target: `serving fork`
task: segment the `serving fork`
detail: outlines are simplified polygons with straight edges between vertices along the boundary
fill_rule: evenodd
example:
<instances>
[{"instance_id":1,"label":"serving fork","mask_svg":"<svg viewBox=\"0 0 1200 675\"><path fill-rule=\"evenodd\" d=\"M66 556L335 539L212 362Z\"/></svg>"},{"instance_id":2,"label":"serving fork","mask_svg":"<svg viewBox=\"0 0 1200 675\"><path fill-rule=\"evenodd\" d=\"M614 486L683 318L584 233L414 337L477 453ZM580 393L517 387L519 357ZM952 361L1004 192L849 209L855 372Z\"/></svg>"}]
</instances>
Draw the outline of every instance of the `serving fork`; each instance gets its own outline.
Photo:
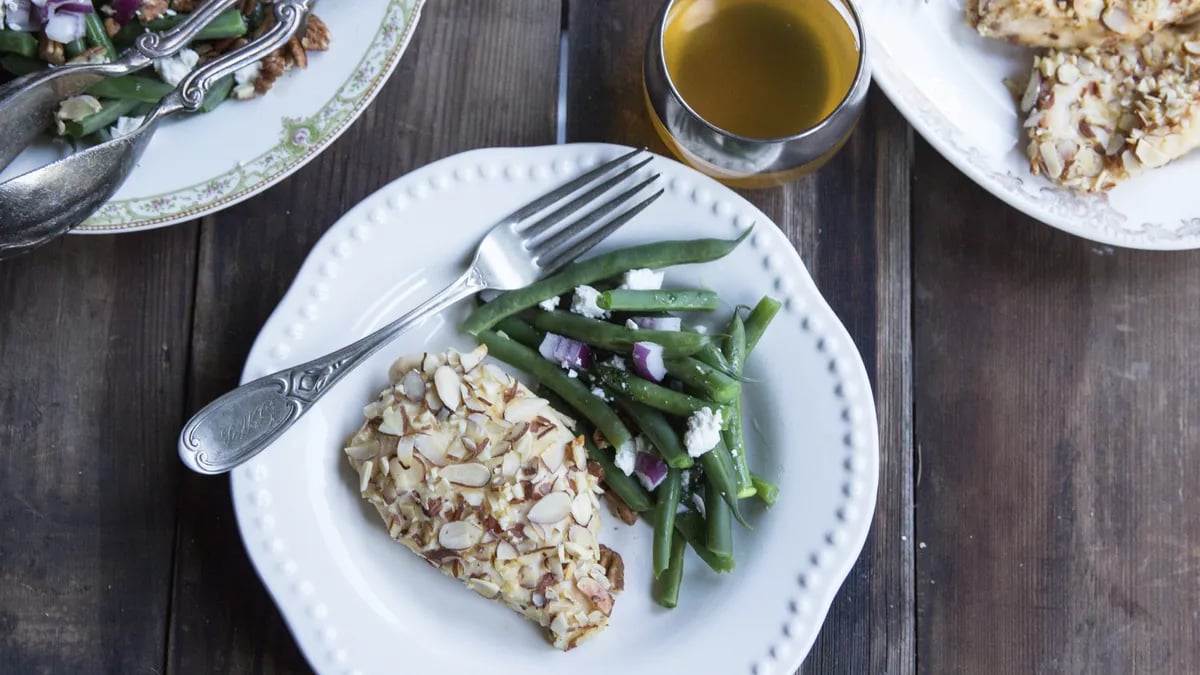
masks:
<instances>
[{"instance_id":1,"label":"serving fork","mask_svg":"<svg viewBox=\"0 0 1200 675\"><path fill-rule=\"evenodd\" d=\"M446 288L396 320L352 344L331 353L263 377L236 388L207 405L188 421L180 434L179 451L183 463L196 472L211 475L225 473L258 454L303 416L318 400L353 369L399 335L464 298L486 290L510 290L520 288L550 274L582 255L645 209L663 193L661 189L627 206L659 177L658 173L641 180L630 178L653 159L643 150L636 150L598 166L499 220L480 242L466 271Z\"/></svg>"}]
</instances>

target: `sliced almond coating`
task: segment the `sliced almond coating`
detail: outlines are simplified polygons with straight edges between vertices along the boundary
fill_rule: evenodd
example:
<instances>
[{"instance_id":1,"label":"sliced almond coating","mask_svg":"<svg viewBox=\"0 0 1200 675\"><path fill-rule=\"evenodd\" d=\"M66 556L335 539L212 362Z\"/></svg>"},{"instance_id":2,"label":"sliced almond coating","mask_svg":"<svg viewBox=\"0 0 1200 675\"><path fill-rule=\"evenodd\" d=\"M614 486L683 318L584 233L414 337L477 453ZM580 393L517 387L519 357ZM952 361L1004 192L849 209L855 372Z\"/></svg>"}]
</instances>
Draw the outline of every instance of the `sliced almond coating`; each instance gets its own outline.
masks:
<instances>
[{"instance_id":1,"label":"sliced almond coating","mask_svg":"<svg viewBox=\"0 0 1200 675\"><path fill-rule=\"evenodd\" d=\"M400 436L406 433L408 429L405 420L403 409L398 407L393 406L383 410L382 421L379 426L380 433L382 433Z\"/></svg>"},{"instance_id":2,"label":"sliced almond coating","mask_svg":"<svg viewBox=\"0 0 1200 675\"><path fill-rule=\"evenodd\" d=\"M424 399L426 388L425 382L420 373L416 370L410 370L404 375L400 385L401 390L408 399L415 401L420 401Z\"/></svg>"},{"instance_id":3,"label":"sliced almond coating","mask_svg":"<svg viewBox=\"0 0 1200 675\"><path fill-rule=\"evenodd\" d=\"M504 420L511 422L527 422L531 420L535 417L548 406L548 400L534 397L523 397L515 399L508 404L504 411Z\"/></svg>"},{"instance_id":4,"label":"sliced almond coating","mask_svg":"<svg viewBox=\"0 0 1200 675\"><path fill-rule=\"evenodd\" d=\"M593 496L584 493L580 493L571 501L571 514L574 520L580 525L587 526L591 520L593 513L592 502Z\"/></svg>"},{"instance_id":5,"label":"sliced almond coating","mask_svg":"<svg viewBox=\"0 0 1200 675\"><path fill-rule=\"evenodd\" d=\"M486 598L491 599L499 595L500 591L500 587L493 583L485 579L472 578L467 581L468 586Z\"/></svg>"},{"instance_id":6,"label":"sliced almond coating","mask_svg":"<svg viewBox=\"0 0 1200 675\"><path fill-rule=\"evenodd\" d=\"M457 409L461 403L460 378L457 372L449 366L442 365L434 372L434 383L439 398L446 407L452 410Z\"/></svg>"},{"instance_id":7,"label":"sliced almond coating","mask_svg":"<svg viewBox=\"0 0 1200 675\"><path fill-rule=\"evenodd\" d=\"M453 550L460 550L469 548L479 542L483 534L482 528L471 521L453 521L442 526L438 534L438 543L445 548Z\"/></svg>"},{"instance_id":8,"label":"sliced almond coating","mask_svg":"<svg viewBox=\"0 0 1200 675\"><path fill-rule=\"evenodd\" d=\"M486 345L479 345L476 349L471 352L460 355L460 366L464 372L471 372L477 365L483 361L487 353L487 349Z\"/></svg>"},{"instance_id":9,"label":"sliced almond coating","mask_svg":"<svg viewBox=\"0 0 1200 675\"><path fill-rule=\"evenodd\" d=\"M455 484L471 487L481 487L487 484L491 477L491 472L484 464L474 463L452 464L444 467L441 471L442 477Z\"/></svg>"},{"instance_id":10,"label":"sliced almond coating","mask_svg":"<svg viewBox=\"0 0 1200 675\"><path fill-rule=\"evenodd\" d=\"M571 507L571 498L566 492L552 492L539 500L530 510L527 516L531 522L542 524L549 524L556 523L562 520L569 514Z\"/></svg>"}]
</instances>

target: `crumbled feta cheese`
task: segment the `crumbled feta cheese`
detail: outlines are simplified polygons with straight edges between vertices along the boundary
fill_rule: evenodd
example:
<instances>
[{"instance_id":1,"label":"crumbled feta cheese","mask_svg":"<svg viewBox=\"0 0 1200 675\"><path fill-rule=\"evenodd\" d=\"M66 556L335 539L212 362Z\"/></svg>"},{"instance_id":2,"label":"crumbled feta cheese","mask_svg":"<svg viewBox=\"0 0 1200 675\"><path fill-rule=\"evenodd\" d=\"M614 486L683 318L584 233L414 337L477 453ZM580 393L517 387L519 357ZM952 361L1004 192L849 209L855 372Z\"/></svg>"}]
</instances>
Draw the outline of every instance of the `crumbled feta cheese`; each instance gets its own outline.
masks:
<instances>
[{"instance_id":1,"label":"crumbled feta cheese","mask_svg":"<svg viewBox=\"0 0 1200 675\"><path fill-rule=\"evenodd\" d=\"M235 85L233 92L234 99L245 100L253 98L256 94L255 83L259 79L263 62L259 61L243 67L234 73Z\"/></svg>"},{"instance_id":2,"label":"crumbled feta cheese","mask_svg":"<svg viewBox=\"0 0 1200 675\"><path fill-rule=\"evenodd\" d=\"M614 463L625 475L632 475L635 467L637 451L634 441L626 441L615 454Z\"/></svg>"},{"instance_id":3,"label":"crumbled feta cheese","mask_svg":"<svg viewBox=\"0 0 1200 675\"><path fill-rule=\"evenodd\" d=\"M704 502L701 496L696 493L692 493L692 502L696 510L702 517L706 517L706 511Z\"/></svg>"},{"instance_id":4,"label":"crumbled feta cheese","mask_svg":"<svg viewBox=\"0 0 1200 675\"><path fill-rule=\"evenodd\" d=\"M650 269L634 269L626 272L624 276L624 282L621 286L622 289L639 290L658 290L662 288L664 277L664 273L660 272L656 272Z\"/></svg>"},{"instance_id":5,"label":"crumbled feta cheese","mask_svg":"<svg viewBox=\"0 0 1200 675\"><path fill-rule=\"evenodd\" d=\"M561 298L558 296L554 296L543 301L538 304L540 308L546 311L554 311L559 306Z\"/></svg>"},{"instance_id":6,"label":"crumbled feta cheese","mask_svg":"<svg viewBox=\"0 0 1200 675\"><path fill-rule=\"evenodd\" d=\"M627 371L627 367L625 361L621 357L614 356L605 364L621 371Z\"/></svg>"},{"instance_id":7,"label":"crumbled feta cheese","mask_svg":"<svg viewBox=\"0 0 1200 675\"><path fill-rule=\"evenodd\" d=\"M594 387L591 391L592 394L598 398L604 401L609 401L611 400L606 392L602 388L598 387Z\"/></svg>"},{"instance_id":8,"label":"crumbled feta cheese","mask_svg":"<svg viewBox=\"0 0 1200 675\"><path fill-rule=\"evenodd\" d=\"M157 59L153 61L154 68L164 82L174 87L178 85L198 64L199 54L190 48L185 48L176 55Z\"/></svg>"},{"instance_id":9,"label":"crumbled feta cheese","mask_svg":"<svg viewBox=\"0 0 1200 675\"><path fill-rule=\"evenodd\" d=\"M65 133L64 121L79 121L101 110L102 106L96 97L88 95L79 95L65 99L60 105L56 113L57 130L60 135Z\"/></svg>"},{"instance_id":10,"label":"crumbled feta cheese","mask_svg":"<svg viewBox=\"0 0 1200 675\"><path fill-rule=\"evenodd\" d=\"M598 307L597 300L600 296L600 292L591 286L582 285L576 288L571 307L572 312L586 317L595 319L606 318L610 313Z\"/></svg>"},{"instance_id":11,"label":"crumbled feta cheese","mask_svg":"<svg viewBox=\"0 0 1200 675\"><path fill-rule=\"evenodd\" d=\"M699 334L707 334L708 330L707 326L701 325L697 325L694 327L694 331Z\"/></svg>"},{"instance_id":12,"label":"crumbled feta cheese","mask_svg":"<svg viewBox=\"0 0 1200 675\"><path fill-rule=\"evenodd\" d=\"M626 328L633 330L638 330L639 328L638 324L631 319L627 319L625 323Z\"/></svg>"},{"instance_id":13,"label":"crumbled feta cheese","mask_svg":"<svg viewBox=\"0 0 1200 675\"><path fill-rule=\"evenodd\" d=\"M691 481L691 470L686 469L681 472L681 485L685 486L689 485Z\"/></svg>"},{"instance_id":14,"label":"crumbled feta cheese","mask_svg":"<svg viewBox=\"0 0 1200 675\"><path fill-rule=\"evenodd\" d=\"M578 373L575 369L567 368L568 372L568 377L574 379L578 377Z\"/></svg>"},{"instance_id":15,"label":"crumbled feta cheese","mask_svg":"<svg viewBox=\"0 0 1200 675\"><path fill-rule=\"evenodd\" d=\"M145 118L141 116L132 117L120 116L110 130L110 134L114 139L126 136L140 128Z\"/></svg>"},{"instance_id":16,"label":"crumbled feta cheese","mask_svg":"<svg viewBox=\"0 0 1200 675\"><path fill-rule=\"evenodd\" d=\"M711 450L719 442L722 425L722 415L720 410L715 412L710 408L706 406L689 417L684 438L685 446L690 457L699 457Z\"/></svg>"}]
</instances>

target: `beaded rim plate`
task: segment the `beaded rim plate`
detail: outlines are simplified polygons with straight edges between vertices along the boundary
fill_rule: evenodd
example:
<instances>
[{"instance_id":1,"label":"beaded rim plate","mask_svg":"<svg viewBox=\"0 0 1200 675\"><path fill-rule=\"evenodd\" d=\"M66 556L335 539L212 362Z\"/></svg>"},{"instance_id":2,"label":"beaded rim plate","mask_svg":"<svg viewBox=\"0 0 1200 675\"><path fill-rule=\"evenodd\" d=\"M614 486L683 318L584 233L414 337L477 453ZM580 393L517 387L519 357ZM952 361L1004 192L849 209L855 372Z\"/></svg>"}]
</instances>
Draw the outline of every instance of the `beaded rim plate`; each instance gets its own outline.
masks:
<instances>
[{"instance_id":1,"label":"beaded rim plate","mask_svg":"<svg viewBox=\"0 0 1200 675\"><path fill-rule=\"evenodd\" d=\"M1058 187L1030 171L1017 106L1004 81L1026 82L1035 51L980 36L966 23L962 0L931 2L927 0L858 0L870 36L874 78L904 116L936 150L976 183L1015 208L1044 223L1089 240L1120 247L1165 250L1200 248L1200 197L1192 187L1200 162L1197 152L1127 182L1104 194L1083 194Z\"/></svg>"},{"instance_id":2,"label":"beaded rim plate","mask_svg":"<svg viewBox=\"0 0 1200 675\"><path fill-rule=\"evenodd\" d=\"M341 453L342 442L362 422L362 408L386 383L389 362L406 353L474 346L456 327L469 309L465 302L398 340L351 373L290 431L231 477L237 519L248 553L312 666L322 673L471 672L550 674L568 667L578 675L624 672L792 673L810 649L836 592L862 549L874 511L879 471L877 422L869 380L854 343L820 294L788 239L763 213L729 189L670 159L659 157L649 166L662 173L663 197L601 247L605 249L656 240L733 236L755 224L749 240L724 261L668 269L667 282L713 287L731 307L771 294L786 304L747 365L747 435L752 468L782 487L774 509L748 508L755 530L736 533L737 570L719 577L689 552L679 608L671 612L654 606L650 594L650 528L643 523L628 528L606 514L600 539L624 556L627 578L606 631L565 655L553 650L537 627L497 603L485 601L390 539L375 511L358 497L356 477ZM474 150L436 162L394 181L352 209L319 241L252 348L242 379L248 380L332 350L377 328L451 281L491 221L628 147L586 144L534 148Z\"/></svg>"},{"instance_id":3,"label":"beaded rim plate","mask_svg":"<svg viewBox=\"0 0 1200 675\"><path fill-rule=\"evenodd\" d=\"M108 233L151 229L196 219L250 198L294 173L336 140L367 107L399 62L416 27L424 0L357 0L353 2L328 2L317 5L317 13L329 27L332 43L328 52L313 53L305 70L288 72L267 94L252 101L230 101L210 113L170 120L160 129L130 177L113 198L72 233ZM71 150L64 142L46 142L29 148L1 174L4 180L66 155Z\"/></svg>"}]
</instances>

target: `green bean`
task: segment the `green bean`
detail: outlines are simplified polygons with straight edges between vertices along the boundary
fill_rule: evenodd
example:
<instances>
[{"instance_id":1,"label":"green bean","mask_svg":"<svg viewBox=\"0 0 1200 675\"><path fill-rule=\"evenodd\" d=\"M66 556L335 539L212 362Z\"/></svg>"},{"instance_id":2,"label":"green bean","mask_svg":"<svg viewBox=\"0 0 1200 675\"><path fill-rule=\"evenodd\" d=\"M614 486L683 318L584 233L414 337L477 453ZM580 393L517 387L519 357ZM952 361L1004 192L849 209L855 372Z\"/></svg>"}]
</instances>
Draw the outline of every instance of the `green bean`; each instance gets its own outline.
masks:
<instances>
[{"instance_id":1,"label":"green bean","mask_svg":"<svg viewBox=\"0 0 1200 675\"><path fill-rule=\"evenodd\" d=\"M103 22L103 19L98 12L92 12L84 15L85 29L85 34L88 42L93 46L103 48L105 54L110 61L117 59L117 51L107 32Z\"/></svg>"},{"instance_id":2,"label":"green bean","mask_svg":"<svg viewBox=\"0 0 1200 675\"><path fill-rule=\"evenodd\" d=\"M572 338L605 350L626 353L631 352L634 344L638 342L651 342L662 346L664 358L689 356L713 341L710 337L694 333L675 331L637 330L568 312L554 311L537 313L531 322L538 329Z\"/></svg>"},{"instance_id":3,"label":"green bean","mask_svg":"<svg viewBox=\"0 0 1200 675\"><path fill-rule=\"evenodd\" d=\"M721 372L728 374L730 373L729 365L722 351L715 341L711 341L700 350L693 355L698 360Z\"/></svg>"},{"instance_id":4,"label":"green bean","mask_svg":"<svg viewBox=\"0 0 1200 675\"><path fill-rule=\"evenodd\" d=\"M731 511L721 496L710 484L705 487L704 503L705 507L705 519L707 531L706 546L714 555L723 558L729 558L733 556Z\"/></svg>"},{"instance_id":5,"label":"green bean","mask_svg":"<svg viewBox=\"0 0 1200 675\"><path fill-rule=\"evenodd\" d=\"M246 34L248 29L245 18L238 9L234 8L221 13L218 17L200 30L194 40L198 41L223 39L240 37ZM146 24L147 29L154 32L160 32L176 26L188 17L187 13L168 16L163 16ZM136 35L132 38L136 40Z\"/></svg>"},{"instance_id":6,"label":"green bean","mask_svg":"<svg viewBox=\"0 0 1200 675\"><path fill-rule=\"evenodd\" d=\"M733 471L732 460L723 441L719 441L714 448L700 456L701 463L709 486L715 489L728 505L735 519L746 528L751 528L741 514L738 503L736 480Z\"/></svg>"},{"instance_id":7,"label":"green bean","mask_svg":"<svg viewBox=\"0 0 1200 675\"><path fill-rule=\"evenodd\" d=\"M691 468L694 464L694 459L687 454L678 435L664 415L659 411L622 396L614 396L617 406L624 411L650 442L669 466L679 469Z\"/></svg>"},{"instance_id":8,"label":"green bean","mask_svg":"<svg viewBox=\"0 0 1200 675\"><path fill-rule=\"evenodd\" d=\"M543 385L560 395L571 406L598 428L616 451L632 441L632 436L615 412L603 401L591 393L589 389L577 379L568 377L560 367L547 361L538 353L511 339L503 337L493 331L481 331L477 338L488 347L490 355L532 375Z\"/></svg>"},{"instance_id":9,"label":"green bean","mask_svg":"<svg viewBox=\"0 0 1200 675\"><path fill-rule=\"evenodd\" d=\"M580 286L618 275L631 269L667 267L677 265L706 262L722 258L736 248L749 235L748 231L734 240L704 239L685 241L667 241L621 249L586 260L572 263L557 273L523 288L501 294L491 302L476 309L462 324L463 331L474 334L491 327L502 318L535 306L548 298L565 294Z\"/></svg>"},{"instance_id":10,"label":"green bean","mask_svg":"<svg viewBox=\"0 0 1200 675\"><path fill-rule=\"evenodd\" d=\"M218 80L212 87L206 95L199 108L199 112L204 113L211 112L228 99L235 83L233 75L229 75Z\"/></svg>"},{"instance_id":11,"label":"green bean","mask_svg":"<svg viewBox=\"0 0 1200 675\"><path fill-rule=\"evenodd\" d=\"M147 32L146 26L135 19L125 24L115 35L111 36L111 40L118 49L125 49L131 46L141 34Z\"/></svg>"},{"instance_id":12,"label":"green bean","mask_svg":"<svg viewBox=\"0 0 1200 675\"><path fill-rule=\"evenodd\" d=\"M33 58L27 57L17 54L6 54L0 57L0 66L9 73L16 76L20 76L45 70L49 66L44 62Z\"/></svg>"},{"instance_id":13,"label":"green bean","mask_svg":"<svg viewBox=\"0 0 1200 675\"><path fill-rule=\"evenodd\" d=\"M128 99L150 103L157 103L165 96L175 89L159 79L132 75L101 80L87 89L88 93L96 97L116 99Z\"/></svg>"},{"instance_id":14,"label":"green bean","mask_svg":"<svg viewBox=\"0 0 1200 675\"><path fill-rule=\"evenodd\" d=\"M30 33L11 30L0 30L0 52L5 52L20 55L29 58L33 58L37 56L38 43L37 39Z\"/></svg>"},{"instance_id":15,"label":"green bean","mask_svg":"<svg viewBox=\"0 0 1200 675\"><path fill-rule=\"evenodd\" d=\"M140 101L126 99L122 100L108 100L103 102L101 110L78 121L64 121L66 135L76 138L83 138L101 129L107 128L116 122L119 117L128 115L138 107Z\"/></svg>"},{"instance_id":16,"label":"green bean","mask_svg":"<svg viewBox=\"0 0 1200 675\"><path fill-rule=\"evenodd\" d=\"M746 352L747 356L753 350L782 305L779 301L768 296L764 296L749 314L745 321L746 343Z\"/></svg>"},{"instance_id":17,"label":"green bean","mask_svg":"<svg viewBox=\"0 0 1200 675\"><path fill-rule=\"evenodd\" d=\"M631 476L625 474L620 468L616 466L610 451L602 450L596 447L589 434L584 433L585 444L589 458L597 462L604 471L605 478L603 482L606 488L634 511L638 513L648 513L654 506L652 499L639 482Z\"/></svg>"},{"instance_id":18,"label":"green bean","mask_svg":"<svg viewBox=\"0 0 1200 675\"><path fill-rule=\"evenodd\" d=\"M679 591L682 579L684 562L685 542L683 536L676 531L671 538L669 565L664 574L657 579L654 590L654 599L660 605L667 608L676 608L678 601Z\"/></svg>"},{"instance_id":19,"label":"green bean","mask_svg":"<svg viewBox=\"0 0 1200 675\"><path fill-rule=\"evenodd\" d=\"M757 495L764 503L767 507L771 507L776 503L779 493L779 487L752 473L751 480Z\"/></svg>"},{"instance_id":20,"label":"green bean","mask_svg":"<svg viewBox=\"0 0 1200 675\"><path fill-rule=\"evenodd\" d=\"M694 357L671 358L664 361L668 373L680 382L708 398L719 403L727 403L736 400L742 388L738 381L714 367Z\"/></svg>"},{"instance_id":21,"label":"green bean","mask_svg":"<svg viewBox=\"0 0 1200 675\"><path fill-rule=\"evenodd\" d=\"M708 408L713 411L724 410L720 405L685 394L654 383L612 366L601 365L594 368L594 372L603 385L633 400L667 413L683 417L688 417L704 408Z\"/></svg>"},{"instance_id":22,"label":"green bean","mask_svg":"<svg viewBox=\"0 0 1200 675\"><path fill-rule=\"evenodd\" d=\"M655 492L657 501L654 517L653 560L653 571L655 578L660 577L670 564L672 541L676 535L674 525L675 517L679 502L682 482L680 469L669 468L667 477Z\"/></svg>"},{"instance_id":23,"label":"green bean","mask_svg":"<svg viewBox=\"0 0 1200 675\"><path fill-rule=\"evenodd\" d=\"M80 38L66 44L64 48L66 56L70 59L78 56L88 48L88 42L84 39Z\"/></svg>"},{"instance_id":24,"label":"green bean","mask_svg":"<svg viewBox=\"0 0 1200 675\"><path fill-rule=\"evenodd\" d=\"M729 408L725 428L722 432L722 437L733 461L733 466L738 498L746 498L754 495L754 488L750 476L746 455L741 410L742 404L740 394ZM725 354L731 368L737 374L741 374L744 364L746 349L746 333L744 324L739 314L734 312L725 346Z\"/></svg>"},{"instance_id":25,"label":"green bean","mask_svg":"<svg viewBox=\"0 0 1200 675\"><path fill-rule=\"evenodd\" d=\"M733 556L722 558L715 555L707 548L706 527L704 520L698 514L691 512L678 513L675 520L676 530L680 533L697 554L710 568L719 573L731 572L735 566Z\"/></svg>"},{"instance_id":26,"label":"green bean","mask_svg":"<svg viewBox=\"0 0 1200 675\"><path fill-rule=\"evenodd\" d=\"M615 289L601 294L597 301L599 307L606 310L632 312L706 311L712 311L718 308L720 303L719 297L714 291L700 290L641 290Z\"/></svg>"},{"instance_id":27,"label":"green bean","mask_svg":"<svg viewBox=\"0 0 1200 675\"><path fill-rule=\"evenodd\" d=\"M544 337L542 333L538 331L524 321L515 316L510 316L497 323L495 327L496 331L502 332L512 339L534 350L539 349Z\"/></svg>"}]
</instances>

